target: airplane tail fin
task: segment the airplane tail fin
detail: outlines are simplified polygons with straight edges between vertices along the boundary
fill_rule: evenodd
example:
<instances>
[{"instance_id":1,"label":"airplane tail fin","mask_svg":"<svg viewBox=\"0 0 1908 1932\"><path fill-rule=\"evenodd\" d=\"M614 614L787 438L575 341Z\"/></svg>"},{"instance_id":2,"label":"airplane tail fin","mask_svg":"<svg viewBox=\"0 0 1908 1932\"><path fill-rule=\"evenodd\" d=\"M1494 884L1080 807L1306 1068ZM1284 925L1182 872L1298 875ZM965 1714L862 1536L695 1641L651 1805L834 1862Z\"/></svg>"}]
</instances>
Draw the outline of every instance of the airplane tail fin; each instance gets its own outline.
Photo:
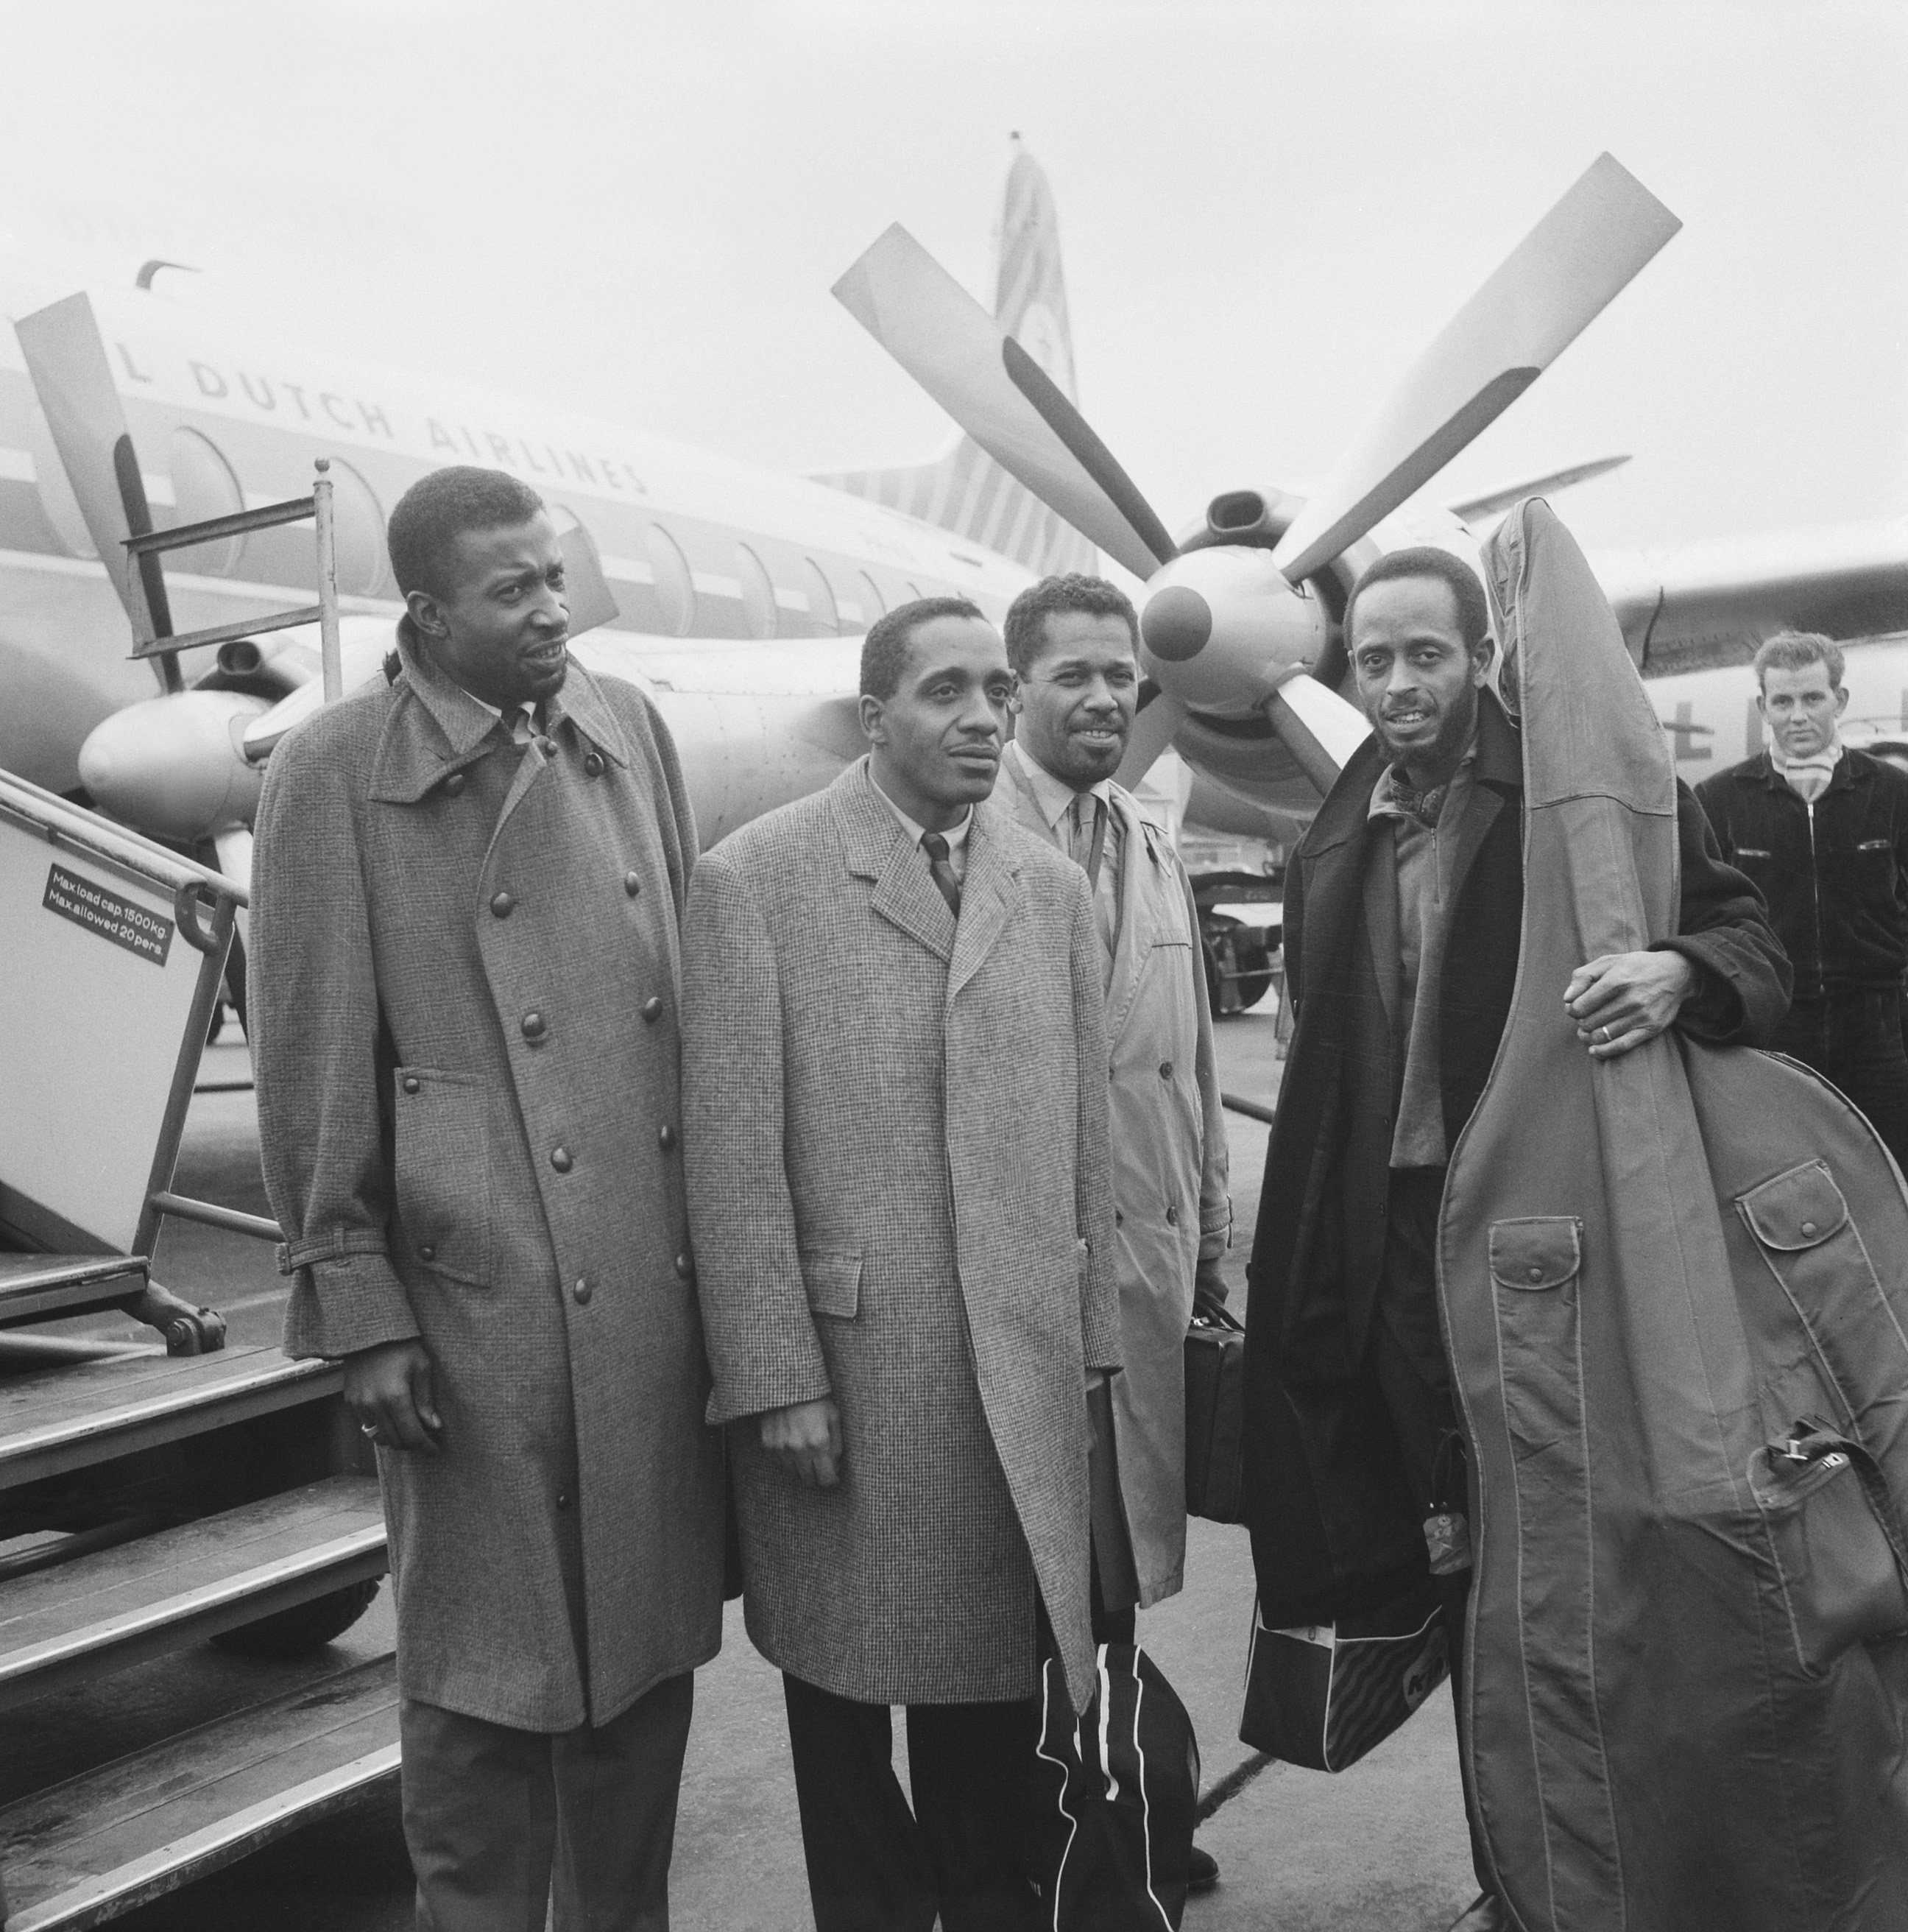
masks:
<instances>
[{"instance_id":1,"label":"airplane tail fin","mask_svg":"<svg viewBox=\"0 0 1908 1932\"><path fill-rule=\"evenodd\" d=\"M1094 571L1098 559L1092 546L1012 477L976 443L963 434L933 460L924 464L819 474L813 480L909 514L1008 556L1039 574ZM1073 353L1053 196L1044 172L1016 135L996 238L996 319L1067 395L1077 402Z\"/></svg>"}]
</instances>

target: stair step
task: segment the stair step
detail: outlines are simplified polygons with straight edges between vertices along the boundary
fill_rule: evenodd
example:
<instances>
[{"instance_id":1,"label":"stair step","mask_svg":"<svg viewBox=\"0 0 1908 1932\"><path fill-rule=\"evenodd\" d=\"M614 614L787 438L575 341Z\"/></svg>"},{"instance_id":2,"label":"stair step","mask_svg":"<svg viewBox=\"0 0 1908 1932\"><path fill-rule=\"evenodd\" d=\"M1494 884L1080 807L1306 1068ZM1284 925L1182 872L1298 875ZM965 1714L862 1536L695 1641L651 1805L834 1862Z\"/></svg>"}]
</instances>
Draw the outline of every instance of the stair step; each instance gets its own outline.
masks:
<instances>
[{"instance_id":1,"label":"stair step","mask_svg":"<svg viewBox=\"0 0 1908 1932\"><path fill-rule=\"evenodd\" d=\"M142 1256L0 1252L0 1327L93 1312L113 1306L141 1292L146 1286L147 1262Z\"/></svg>"},{"instance_id":2,"label":"stair step","mask_svg":"<svg viewBox=\"0 0 1908 1932\"><path fill-rule=\"evenodd\" d=\"M352 1584L382 1576L388 1567L385 1526L376 1478L343 1474L102 1550L10 1582L0 1603L0 1712L88 1677L103 1675Z\"/></svg>"},{"instance_id":3,"label":"stair step","mask_svg":"<svg viewBox=\"0 0 1908 1932\"><path fill-rule=\"evenodd\" d=\"M398 1773L398 1697L394 1658L388 1656L181 1736L0 1809L0 1862L12 1909L6 1932L77 1932L145 1904L345 1807Z\"/></svg>"},{"instance_id":4,"label":"stair step","mask_svg":"<svg viewBox=\"0 0 1908 1932\"><path fill-rule=\"evenodd\" d=\"M0 1380L0 1490L61 1474L270 1412L326 1397L342 1388L342 1367L319 1360L290 1360L274 1347L260 1346L193 1357L139 1356L51 1368Z\"/></svg>"}]
</instances>

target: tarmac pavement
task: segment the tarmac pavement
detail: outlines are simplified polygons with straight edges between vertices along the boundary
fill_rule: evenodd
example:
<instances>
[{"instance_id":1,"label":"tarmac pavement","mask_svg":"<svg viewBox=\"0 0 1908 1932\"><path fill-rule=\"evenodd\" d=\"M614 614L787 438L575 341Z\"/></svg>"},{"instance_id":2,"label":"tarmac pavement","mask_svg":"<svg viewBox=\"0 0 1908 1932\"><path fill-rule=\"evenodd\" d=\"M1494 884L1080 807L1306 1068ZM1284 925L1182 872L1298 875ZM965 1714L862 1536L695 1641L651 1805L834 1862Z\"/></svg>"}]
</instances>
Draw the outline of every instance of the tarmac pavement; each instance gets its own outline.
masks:
<instances>
[{"instance_id":1,"label":"tarmac pavement","mask_svg":"<svg viewBox=\"0 0 1908 1932\"><path fill-rule=\"evenodd\" d=\"M1200 1840L1221 1862L1220 1886L1188 1904L1187 1932L1441 1932L1474 1896L1447 1690L1362 1762L1335 1777L1257 1760L1236 1737L1254 1589L1244 1532L1199 1521L1191 1526L1185 1590L1140 1618L1140 1634L1194 1717L1207 1792L1242 1767L1251 1774L1200 1829ZM795 1932L810 1925L778 1674L753 1651L731 1604L720 1656L699 1674L676 1841L671 1916L679 1932ZM393 1796L299 1834L220 1875L118 1922L133 1932L397 1932L412 1924L409 1877ZM41 1701L12 1714L0 1746L0 1796L118 1756L190 1720L216 1716L286 1687L285 1674L205 1648ZM175 1292L221 1309L235 1342L275 1337L283 1295L270 1248L175 1222L163 1238L154 1273ZM257 1168L256 1116L249 1090L202 1091L195 1100L178 1179L180 1190L257 1213L268 1212ZM1218 1028L1221 1078L1228 1092L1267 1105L1275 1097L1280 1070L1270 1002ZM1244 1267L1256 1214L1267 1129L1239 1114L1228 1114L1237 1240L1227 1265L1236 1310L1244 1306ZM387 1648L392 1638L388 1595L313 1670ZM242 1081L247 1068L241 1044L208 1052L201 1084ZM90 1325L100 1333L148 1340L147 1333L111 1316Z\"/></svg>"}]
</instances>

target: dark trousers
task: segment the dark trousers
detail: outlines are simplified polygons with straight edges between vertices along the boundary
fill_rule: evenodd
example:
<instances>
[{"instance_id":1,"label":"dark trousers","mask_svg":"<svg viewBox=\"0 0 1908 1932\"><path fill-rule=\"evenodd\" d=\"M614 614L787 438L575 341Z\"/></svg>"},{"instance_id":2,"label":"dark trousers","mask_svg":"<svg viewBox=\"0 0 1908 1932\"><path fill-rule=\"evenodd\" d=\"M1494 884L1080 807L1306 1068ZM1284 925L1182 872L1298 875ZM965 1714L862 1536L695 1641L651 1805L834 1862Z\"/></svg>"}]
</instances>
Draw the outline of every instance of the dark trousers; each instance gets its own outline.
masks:
<instances>
[{"instance_id":1,"label":"dark trousers","mask_svg":"<svg viewBox=\"0 0 1908 1932\"><path fill-rule=\"evenodd\" d=\"M1436 1260L1438 1222L1445 1172L1442 1168L1392 1170L1388 1192L1386 1244L1370 1346L1370 1359L1416 1500L1427 1516L1445 1502L1464 1512L1466 1466L1436 1300ZM1463 1748L1462 1695L1466 1619L1472 1572L1439 1579L1443 1594L1442 1618L1450 1657L1454 1708L1457 1712L1465 1808L1477 1877L1484 1891L1495 1892Z\"/></svg>"},{"instance_id":2,"label":"dark trousers","mask_svg":"<svg viewBox=\"0 0 1908 1932\"><path fill-rule=\"evenodd\" d=\"M1772 1043L1775 1049L1802 1061L1832 1082L1865 1115L1899 1166L1908 1170L1908 1055L1904 1049L1902 1000L1898 989L1841 992L1794 1003Z\"/></svg>"},{"instance_id":3,"label":"dark trousers","mask_svg":"<svg viewBox=\"0 0 1908 1932\"><path fill-rule=\"evenodd\" d=\"M418 1932L543 1932L552 1905L556 1932L667 1932L668 1884L680 1779L693 1706L693 1672L667 1678L607 1725L551 1734L515 1730L408 1699L400 1704L402 1816L416 1880Z\"/></svg>"},{"instance_id":4,"label":"dark trousers","mask_svg":"<svg viewBox=\"0 0 1908 1932\"><path fill-rule=\"evenodd\" d=\"M1023 1864L1013 1798L1038 1736L1035 1702L909 1706L906 1719L912 1811L893 1768L891 1709L839 1696L784 1672L783 1682L807 1870L817 1932L930 1932L938 1912L942 1932L1035 1932L1041 1923L1039 1903Z\"/></svg>"}]
</instances>

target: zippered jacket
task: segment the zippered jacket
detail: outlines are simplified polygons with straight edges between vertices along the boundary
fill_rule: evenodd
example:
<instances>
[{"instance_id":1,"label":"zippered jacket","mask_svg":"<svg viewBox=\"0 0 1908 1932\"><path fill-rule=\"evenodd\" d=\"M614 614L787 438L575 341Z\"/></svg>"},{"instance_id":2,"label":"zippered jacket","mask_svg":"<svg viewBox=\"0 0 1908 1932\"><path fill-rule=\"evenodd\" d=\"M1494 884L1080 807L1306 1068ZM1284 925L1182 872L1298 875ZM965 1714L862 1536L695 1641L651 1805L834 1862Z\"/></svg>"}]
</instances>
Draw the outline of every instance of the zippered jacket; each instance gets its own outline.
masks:
<instances>
[{"instance_id":1,"label":"zippered jacket","mask_svg":"<svg viewBox=\"0 0 1908 1932\"><path fill-rule=\"evenodd\" d=\"M1794 968L1794 998L1799 1001L1842 992L1897 988L1908 964L1908 776L1860 751L1846 748L1829 784L1811 807L1775 769L1766 751L1709 778L1695 788L1727 860L1754 880L1768 904L1771 922Z\"/></svg>"}]
</instances>

